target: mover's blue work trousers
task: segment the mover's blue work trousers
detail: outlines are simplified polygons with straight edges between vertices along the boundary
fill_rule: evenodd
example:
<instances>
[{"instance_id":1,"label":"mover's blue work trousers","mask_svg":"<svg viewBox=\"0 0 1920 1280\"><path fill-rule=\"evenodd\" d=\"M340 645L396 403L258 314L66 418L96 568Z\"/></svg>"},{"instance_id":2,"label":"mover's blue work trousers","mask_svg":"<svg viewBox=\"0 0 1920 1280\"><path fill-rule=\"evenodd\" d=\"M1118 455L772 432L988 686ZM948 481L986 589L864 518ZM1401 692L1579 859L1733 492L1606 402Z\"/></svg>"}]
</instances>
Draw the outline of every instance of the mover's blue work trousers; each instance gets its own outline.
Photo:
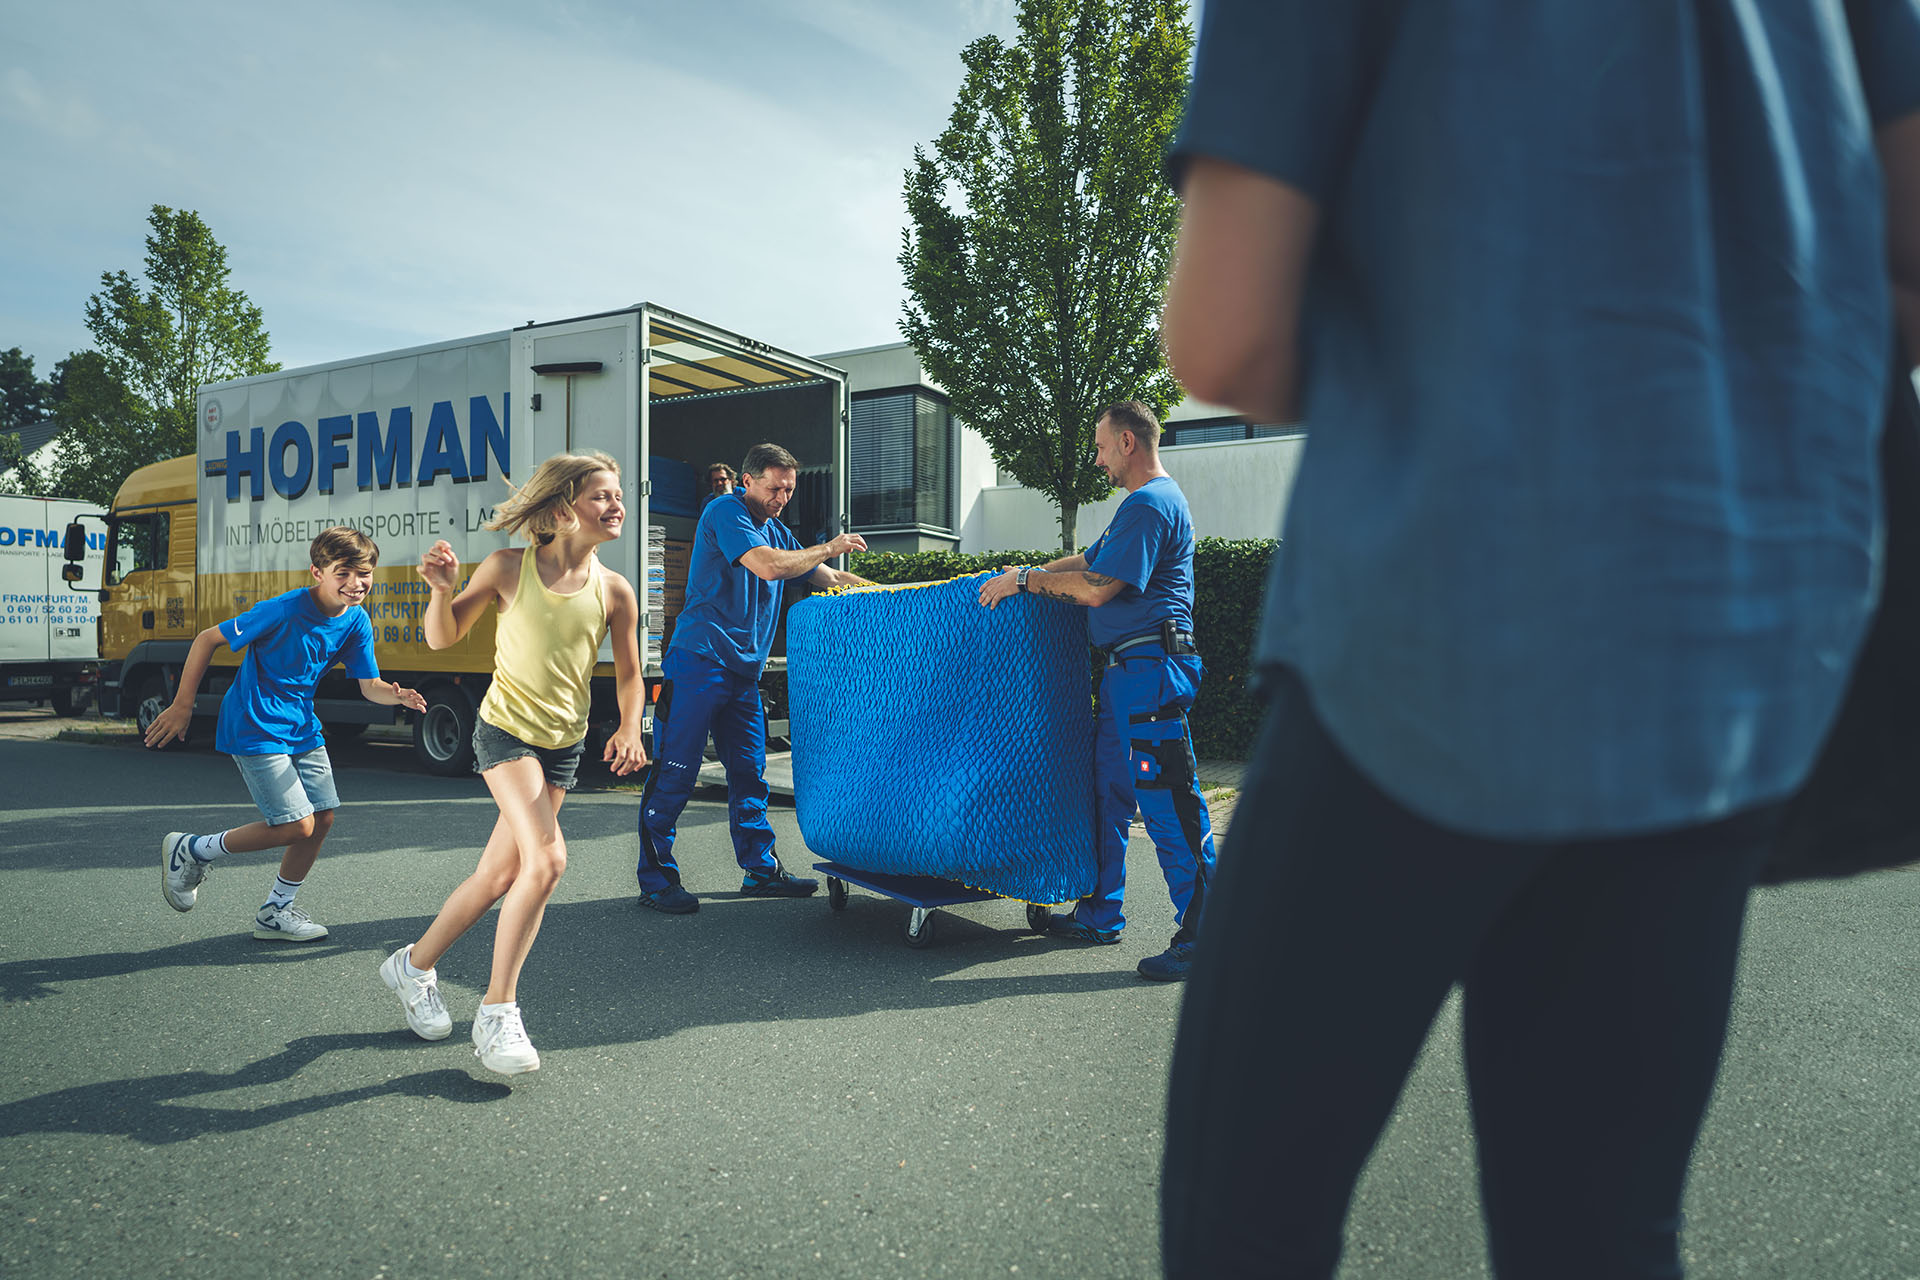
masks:
<instances>
[{"instance_id":1,"label":"mover's blue work trousers","mask_svg":"<svg viewBox=\"0 0 1920 1280\"><path fill-rule=\"evenodd\" d=\"M678 820L697 781L709 732L726 771L730 827L737 862L745 873L770 871L777 865L774 849L775 838L766 816L768 789L765 780L765 717L757 682L698 655L670 649L661 663L665 680L654 710L654 761L644 789L638 823L640 851L636 875L641 889L651 894L680 883L680 872L672 853Z\"/></svg>"},{"instance_id":2,"label":"mover's blue work trousers","mask_svg":"<svg viewBox=\"0 0 1920 1280\"><path fill-rule=\"evenodd\" d=\"M1197 784L1195 758L1186 714L1197 694L1204 669L1197 655L1168 655L1155 644L1136 646L1106 668L1100 687L1095 752L1096 788L1096 888L1076 906L1075 919L1102 931L1119 931L1124 925L1125 852L1134 811L1138 808L1154 844L1180 926L1179 941L1192 940L1199 926L1206 882L1211 878L1215 857L1209 814Z\"/></svg>"},{"instance_id":3,"label":"mover's blue work trousers","mask_svg":"<svg viewBox=\"0 0 1920 1280\"><path fill-rule=\"evenodd\" d=\"M1779 805L1660 834L1545 844L1481 839L1436 827L1405 809L1363 777L1320 725L1297 678L1284 675L1245 782L1187 987L1170 1075L1162 1192L1163 1263L1169 1280L1330 1280L1338 1270L1350 1197L1450 989L1463 987L1463 1045L1491 1267L1500 1280L1677 1280L1683 1185L1724 1045L1748 891L1780 821Z\"/></svg>"}]
</instances>

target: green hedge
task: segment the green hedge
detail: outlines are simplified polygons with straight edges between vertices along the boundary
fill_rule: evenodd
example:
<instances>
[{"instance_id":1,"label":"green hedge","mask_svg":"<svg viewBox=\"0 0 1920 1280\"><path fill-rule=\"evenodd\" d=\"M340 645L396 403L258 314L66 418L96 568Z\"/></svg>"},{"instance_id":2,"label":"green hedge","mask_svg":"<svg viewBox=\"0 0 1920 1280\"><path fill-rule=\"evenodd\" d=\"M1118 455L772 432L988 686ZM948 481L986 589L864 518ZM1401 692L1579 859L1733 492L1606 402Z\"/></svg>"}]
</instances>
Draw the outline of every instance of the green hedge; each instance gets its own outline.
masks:
<instances>
[{"instance_id":1,"label":"green hedge","mask_svg":"<svg viewBox=\"0 0 1920 1280\"><path fill-rule=\"evenodd\" d=\"M1272 540L1233 540L1202 537L1195 548L1196 640L1208 671L1191 718L1197 754L1210 758L1244 759L1250 754L1258 724L1258 709L1248 694L1251 653L1263 590L1276 543ZM978 554L930 551L913 553L857 552L849 559L851 571L879 583L934 582L1020 564L1044 564L1061 556L1057 550L992 551Z\"/></svg>"}]
</instances>

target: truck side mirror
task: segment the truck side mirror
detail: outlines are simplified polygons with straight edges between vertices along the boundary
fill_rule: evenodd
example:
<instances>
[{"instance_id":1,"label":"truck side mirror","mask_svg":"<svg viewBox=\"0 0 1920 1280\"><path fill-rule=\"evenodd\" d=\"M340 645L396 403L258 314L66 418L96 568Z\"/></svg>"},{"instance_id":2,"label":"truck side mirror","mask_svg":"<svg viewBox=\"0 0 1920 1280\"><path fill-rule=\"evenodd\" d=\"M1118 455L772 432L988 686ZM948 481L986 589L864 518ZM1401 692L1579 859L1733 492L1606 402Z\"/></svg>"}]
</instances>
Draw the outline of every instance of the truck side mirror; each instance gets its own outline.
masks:
<instances>
[{"instance_id":1,"label":"truck side mirror","mask_svg":"<svg viewBox=\"0 0 1920 1280\"><path fill-rule=\"evenodd\" d=\"M84 569L83 565L75 563L62 564L61 572L63 580L68 583L78 583L84 575Z\"/></svg>"},{"instance_id":2,"label":"truck side mirror","mask_svg":"<svg viewBox=\"0 0 1920 1280\"><path fill-rule=\"evenodd\" d=\"M85 561L87 546L87 531L81 522L75 521L66 526L63 539L63 551L64 559L69 562L69 568L73 568ZM77 581L80 575L77 570L70 574L63 574L67 582Z\"/></svg>"}]
</instances>

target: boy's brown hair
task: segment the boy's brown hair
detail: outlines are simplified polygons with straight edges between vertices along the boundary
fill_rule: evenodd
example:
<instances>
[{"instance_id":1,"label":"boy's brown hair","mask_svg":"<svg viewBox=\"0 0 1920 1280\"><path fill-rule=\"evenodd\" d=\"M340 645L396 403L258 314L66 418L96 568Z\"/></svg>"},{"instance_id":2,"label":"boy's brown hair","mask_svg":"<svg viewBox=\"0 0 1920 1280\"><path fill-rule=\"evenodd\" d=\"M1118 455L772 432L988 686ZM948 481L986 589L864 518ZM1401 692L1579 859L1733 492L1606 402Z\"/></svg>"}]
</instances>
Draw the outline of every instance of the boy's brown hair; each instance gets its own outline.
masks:
<instances>
[{"instance_id":1,"label":"boy's brown hair","mask_svg":"<svg viewBox=\"0 0 1920 1280\"><path fill-rule=\"evenodd\" d=\"M313 567L324 570L337 563L344 562L354 569L371 569L377 567L379 560L379 551L376 543L362 532L349 526L334 526L323 531L309 546L310 561Z\"/></svg>"}]
</instances>

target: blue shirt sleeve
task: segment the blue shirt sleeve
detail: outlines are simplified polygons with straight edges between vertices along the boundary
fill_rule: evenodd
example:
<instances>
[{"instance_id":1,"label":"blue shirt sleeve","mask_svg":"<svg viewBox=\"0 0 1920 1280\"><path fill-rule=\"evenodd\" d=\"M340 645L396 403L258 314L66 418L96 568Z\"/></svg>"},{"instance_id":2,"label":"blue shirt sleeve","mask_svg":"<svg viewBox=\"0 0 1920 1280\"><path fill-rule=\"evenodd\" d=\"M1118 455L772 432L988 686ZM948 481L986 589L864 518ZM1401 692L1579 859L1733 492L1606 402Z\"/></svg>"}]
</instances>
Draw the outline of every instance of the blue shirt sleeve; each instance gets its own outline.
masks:
<instances>
[{"instance_id":1,"label":"blue shirt sleeve","mask_svg":"<svg viewBox=\"0 0 1920 1280\"><path fill-rule=\"evenodd\" d=\"M1108 529L1096 543L1088 563L1089 570L1121 581L1139 591L1145 589L1160 555L1164 532L1163 523L1155 510L1145 501L1130 501L1122 503Z\"/></svg>"},{"instance_id":2,"label":"blue shirt sleeve","mask_svg":"<svg viewBox=\"0 0 1920 1280\"><path fill-rule=\"evenodd\" d=\"M1184 120L1169 159L1168 174L1178 187L1187 160L1198 154L1224 160L1284 182L1323 203L1353 148L1353 140L1374 80L1374 66L1394 22L1388 0L1207 0Z\"/></svg>"},{"instance_id":3,"label":"blue shirt sleeve","mask_svg":"<svg viewBox=\"0 0 1920 1280\"><path fill-rule=\"evenodd\" d=\"M1920 109L1920 0L1847 0L1847 16L1860 78L1872 121L1877 128Z\"/></svg>"},{"instance_id":4,"label":"blue shirt sleeve","mask_svg":"<svg viewBox=\"0 0 1920 1280\"><path fill-rule=\"evenodd\" d=\"M710 515L703 517L711 519L717 546L728 564L737 564L742 556L752 549L771 545L768 535L755 525L743 501L710 503Z\"/></svg>"},{"instance_id":5,"label":"blue shirt sleeve","mask_svg":"<svg viewBox=\"0 0 1920 1280\"><path fill-rule=\"evenodd\" d=\"M348 611L353 620L337 656L349 677L357 679L379 679L380 673L374 650L374 635L370 619L363 609L355 608Z\"/></svg>"},{"instance_id":6,"label":"blue shirt sleeve","mask_svg":"<svg viewBox=\"0 0 1920 1280\"><path fill-rule=\"evenodd\" d=\"M259 640L270 636L286 619L289 596L284 594L260 601L244 613L219 624L219 629L232 650L236 652Z\"/></svg>"}]
</instances>

